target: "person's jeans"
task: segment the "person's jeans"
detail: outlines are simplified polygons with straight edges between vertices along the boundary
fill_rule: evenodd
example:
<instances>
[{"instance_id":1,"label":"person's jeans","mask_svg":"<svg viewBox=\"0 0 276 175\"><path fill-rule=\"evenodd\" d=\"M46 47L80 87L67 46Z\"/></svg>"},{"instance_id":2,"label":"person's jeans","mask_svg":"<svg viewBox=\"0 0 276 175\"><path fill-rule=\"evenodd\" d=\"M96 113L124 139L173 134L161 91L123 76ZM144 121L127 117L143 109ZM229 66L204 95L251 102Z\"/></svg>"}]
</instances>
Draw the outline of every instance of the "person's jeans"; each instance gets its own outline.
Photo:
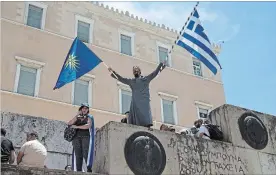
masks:
<instances>
[{"instance_id":1,"label":"person's jeans","mask_svg":"<svg viewBox=\"0 0 276 175\"><path fill-rule=\"evenodd\" d=\"M86 164L87 162L89 147L90 137L88 136L77 136L73 139L72 144L74 148L76 160L76 167L77 171L82 171L83 159L84 157Z\"/></svg>"}]
</instances>

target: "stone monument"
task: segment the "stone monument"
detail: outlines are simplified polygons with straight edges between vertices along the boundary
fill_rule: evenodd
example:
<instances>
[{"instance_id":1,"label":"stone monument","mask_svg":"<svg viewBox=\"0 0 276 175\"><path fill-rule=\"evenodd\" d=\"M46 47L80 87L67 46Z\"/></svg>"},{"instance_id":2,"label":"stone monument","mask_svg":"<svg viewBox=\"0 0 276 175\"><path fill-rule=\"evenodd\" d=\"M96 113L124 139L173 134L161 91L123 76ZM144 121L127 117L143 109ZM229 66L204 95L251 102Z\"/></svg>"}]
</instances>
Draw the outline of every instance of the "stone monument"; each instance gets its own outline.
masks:
<instances>
[{"instance_id":1,"label":"stone monument","mask_svg":"<svg viewBox=\"0 0 276 175\"><path fill-rule=\"evenodd\" d=\"M224 105L210 112L209 118L211 122L220 126L224 134L224 141L219 141L200 139L190 136L186 136L170 132L155 130L151 131L146 128L137 126L114 122L110 122L96 132L95 153L95 159L93 168L93 172L101 174L141 174L148 175L171 174L254 174L276 174L276 117L274 116L230 105ZM43 118L3 112L1 114L1 126L7 128L7 137L12 139L17 150L24 143L27 131L34 130L39 133L39 140L46 146L48 153L46 164L50 169L58 169L63 170L66 165L71 164L71 153L72 149L71 144L63 139L63 132L66 126L65 122L50 120ZM20 173L25 168L14 168L6 165L2 173L7 174L14 172ZM45 174L49 174L47 171L39 170ZM28 169L28 172L36 172L32 169ZM59 174L67 174L61 173L55 172Z\"/></svg>"}]
</instances>

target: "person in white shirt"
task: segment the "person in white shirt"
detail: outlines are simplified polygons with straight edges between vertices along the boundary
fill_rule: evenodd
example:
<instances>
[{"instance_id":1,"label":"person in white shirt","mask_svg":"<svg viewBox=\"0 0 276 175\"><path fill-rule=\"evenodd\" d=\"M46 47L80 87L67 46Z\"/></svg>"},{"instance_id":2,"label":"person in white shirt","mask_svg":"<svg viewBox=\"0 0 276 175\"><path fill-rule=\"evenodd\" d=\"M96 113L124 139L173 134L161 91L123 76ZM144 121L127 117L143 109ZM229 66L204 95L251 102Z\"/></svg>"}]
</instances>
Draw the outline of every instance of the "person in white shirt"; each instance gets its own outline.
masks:
<instances>
[{"instance_id":1,"label":"person in white shirt","mask_svg":"<svg viewBox=\"0 0 276 175\"><path fill-rule=\"evenodd\" d=\"M205 126L205 124L203 124L203 120L201 119L199 119L194 122L195 127L199 129L199 130L196 135L197 137L207 139L211 140L210 139L210 134L208 130Z\"/></svg>"},{"instance_id":2,"label":"person in white shirt","mask_svg":"<svg viewBox=\"0 0 276 175\"><path fill-rule=\"evenodd\" d=\"M27 142L23 144L23 145L20 150L17 157L17 164L21 166L25 166L34 167L44 168L45 166L45 160L47 155L47 151L43 144L42 144L36 139L38 139L38 135L36 132L32 132L27 134Z\"/></svg>"}]
</instances>

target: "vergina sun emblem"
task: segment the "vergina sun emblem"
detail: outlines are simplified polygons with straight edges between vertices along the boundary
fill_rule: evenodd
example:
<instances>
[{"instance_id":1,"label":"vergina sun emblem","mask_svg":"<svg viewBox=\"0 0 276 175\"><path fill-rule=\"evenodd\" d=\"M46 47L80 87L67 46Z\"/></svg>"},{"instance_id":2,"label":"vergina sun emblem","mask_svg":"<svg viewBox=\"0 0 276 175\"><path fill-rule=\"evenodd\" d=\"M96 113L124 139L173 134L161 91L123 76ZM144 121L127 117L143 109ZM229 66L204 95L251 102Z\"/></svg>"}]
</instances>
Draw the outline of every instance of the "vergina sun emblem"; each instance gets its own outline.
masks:
<instances>
[{"instance_id":1,"label":"vergina sun emblem","mask_svg":"<svg viewBox=\"0 0 276 175\"><path fill-rule=\"evenodd\" d=\"M77 59L75 58L77 58L74 54L70 54L65 64L66 69L68 66L69 68L70 69L76 71L77 69L78 67L79 69L79 63Z\"/></svg>"}]
</instances>

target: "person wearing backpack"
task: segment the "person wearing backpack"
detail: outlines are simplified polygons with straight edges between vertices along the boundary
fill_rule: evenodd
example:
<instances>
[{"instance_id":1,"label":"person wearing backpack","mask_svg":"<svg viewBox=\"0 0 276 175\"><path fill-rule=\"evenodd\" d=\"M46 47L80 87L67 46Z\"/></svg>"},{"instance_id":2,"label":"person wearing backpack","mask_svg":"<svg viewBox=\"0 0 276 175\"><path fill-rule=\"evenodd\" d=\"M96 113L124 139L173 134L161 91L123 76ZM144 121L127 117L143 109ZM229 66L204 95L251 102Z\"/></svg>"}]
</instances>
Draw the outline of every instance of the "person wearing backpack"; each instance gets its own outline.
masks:
<instances>
[{"instance_id":1,"label":"person wearing backpack","mask_svg":"<svg viewBox=\"0 0 276 175\"><path fill-rule=\"evenodd\" d=\"M3 128L1 128L1 163L8 164L13 164L15 160L15 148L14 150L13 144L10 140L5 137L6 133L6 130Z\"/></svg>"},{"instance_id":2,"label":"person wearing backpack","mask_svg":"<svg viewBox=\"0 0 276 175\"><path fill-rule=\"evenodd\" d=\"M197 137L207 139L211 140L210 139L210 134L205 124L203 124L203 120L201 119L199 119L194 122L194 126L199 129L197 133L196 134Z\"/></svg>"},{"instance_id":3,"label":"person wearing backpack","mask_svg":"<svg viewBox=\"0 0 276 175\"><path fill-rule=\"evenodd\" d=\"M95 133L94 118L93 116L89 114L89 104L85 103L82 103L78 110L78 112L68 123L68 125L72 128L76 129L76 132L73 138L72 143L73 147L72 160L72 170L74 171L78 171L82 172L83 170L83 160L84 158L87 166L87 172L92 172L92 169L94 157L94 147Z\"/></svg>"},{"instance_id":4,"label":"person wearing backpack","mask_svg":"<svg viewBox=\"0 0 276 175\"><path fill-rule=\"evenodd\" d=\"M204 123L202 119L198 119L200 120L195 121L195 123L194 123L196 127L199 127L199 132L198 130L197 136L200 137L207 139L217 140L219 141L223 141L223 134L221 130L220 130L218 125L216 125L210 124L209 120L205 120Z\"/></svg>"}]
</instances>

